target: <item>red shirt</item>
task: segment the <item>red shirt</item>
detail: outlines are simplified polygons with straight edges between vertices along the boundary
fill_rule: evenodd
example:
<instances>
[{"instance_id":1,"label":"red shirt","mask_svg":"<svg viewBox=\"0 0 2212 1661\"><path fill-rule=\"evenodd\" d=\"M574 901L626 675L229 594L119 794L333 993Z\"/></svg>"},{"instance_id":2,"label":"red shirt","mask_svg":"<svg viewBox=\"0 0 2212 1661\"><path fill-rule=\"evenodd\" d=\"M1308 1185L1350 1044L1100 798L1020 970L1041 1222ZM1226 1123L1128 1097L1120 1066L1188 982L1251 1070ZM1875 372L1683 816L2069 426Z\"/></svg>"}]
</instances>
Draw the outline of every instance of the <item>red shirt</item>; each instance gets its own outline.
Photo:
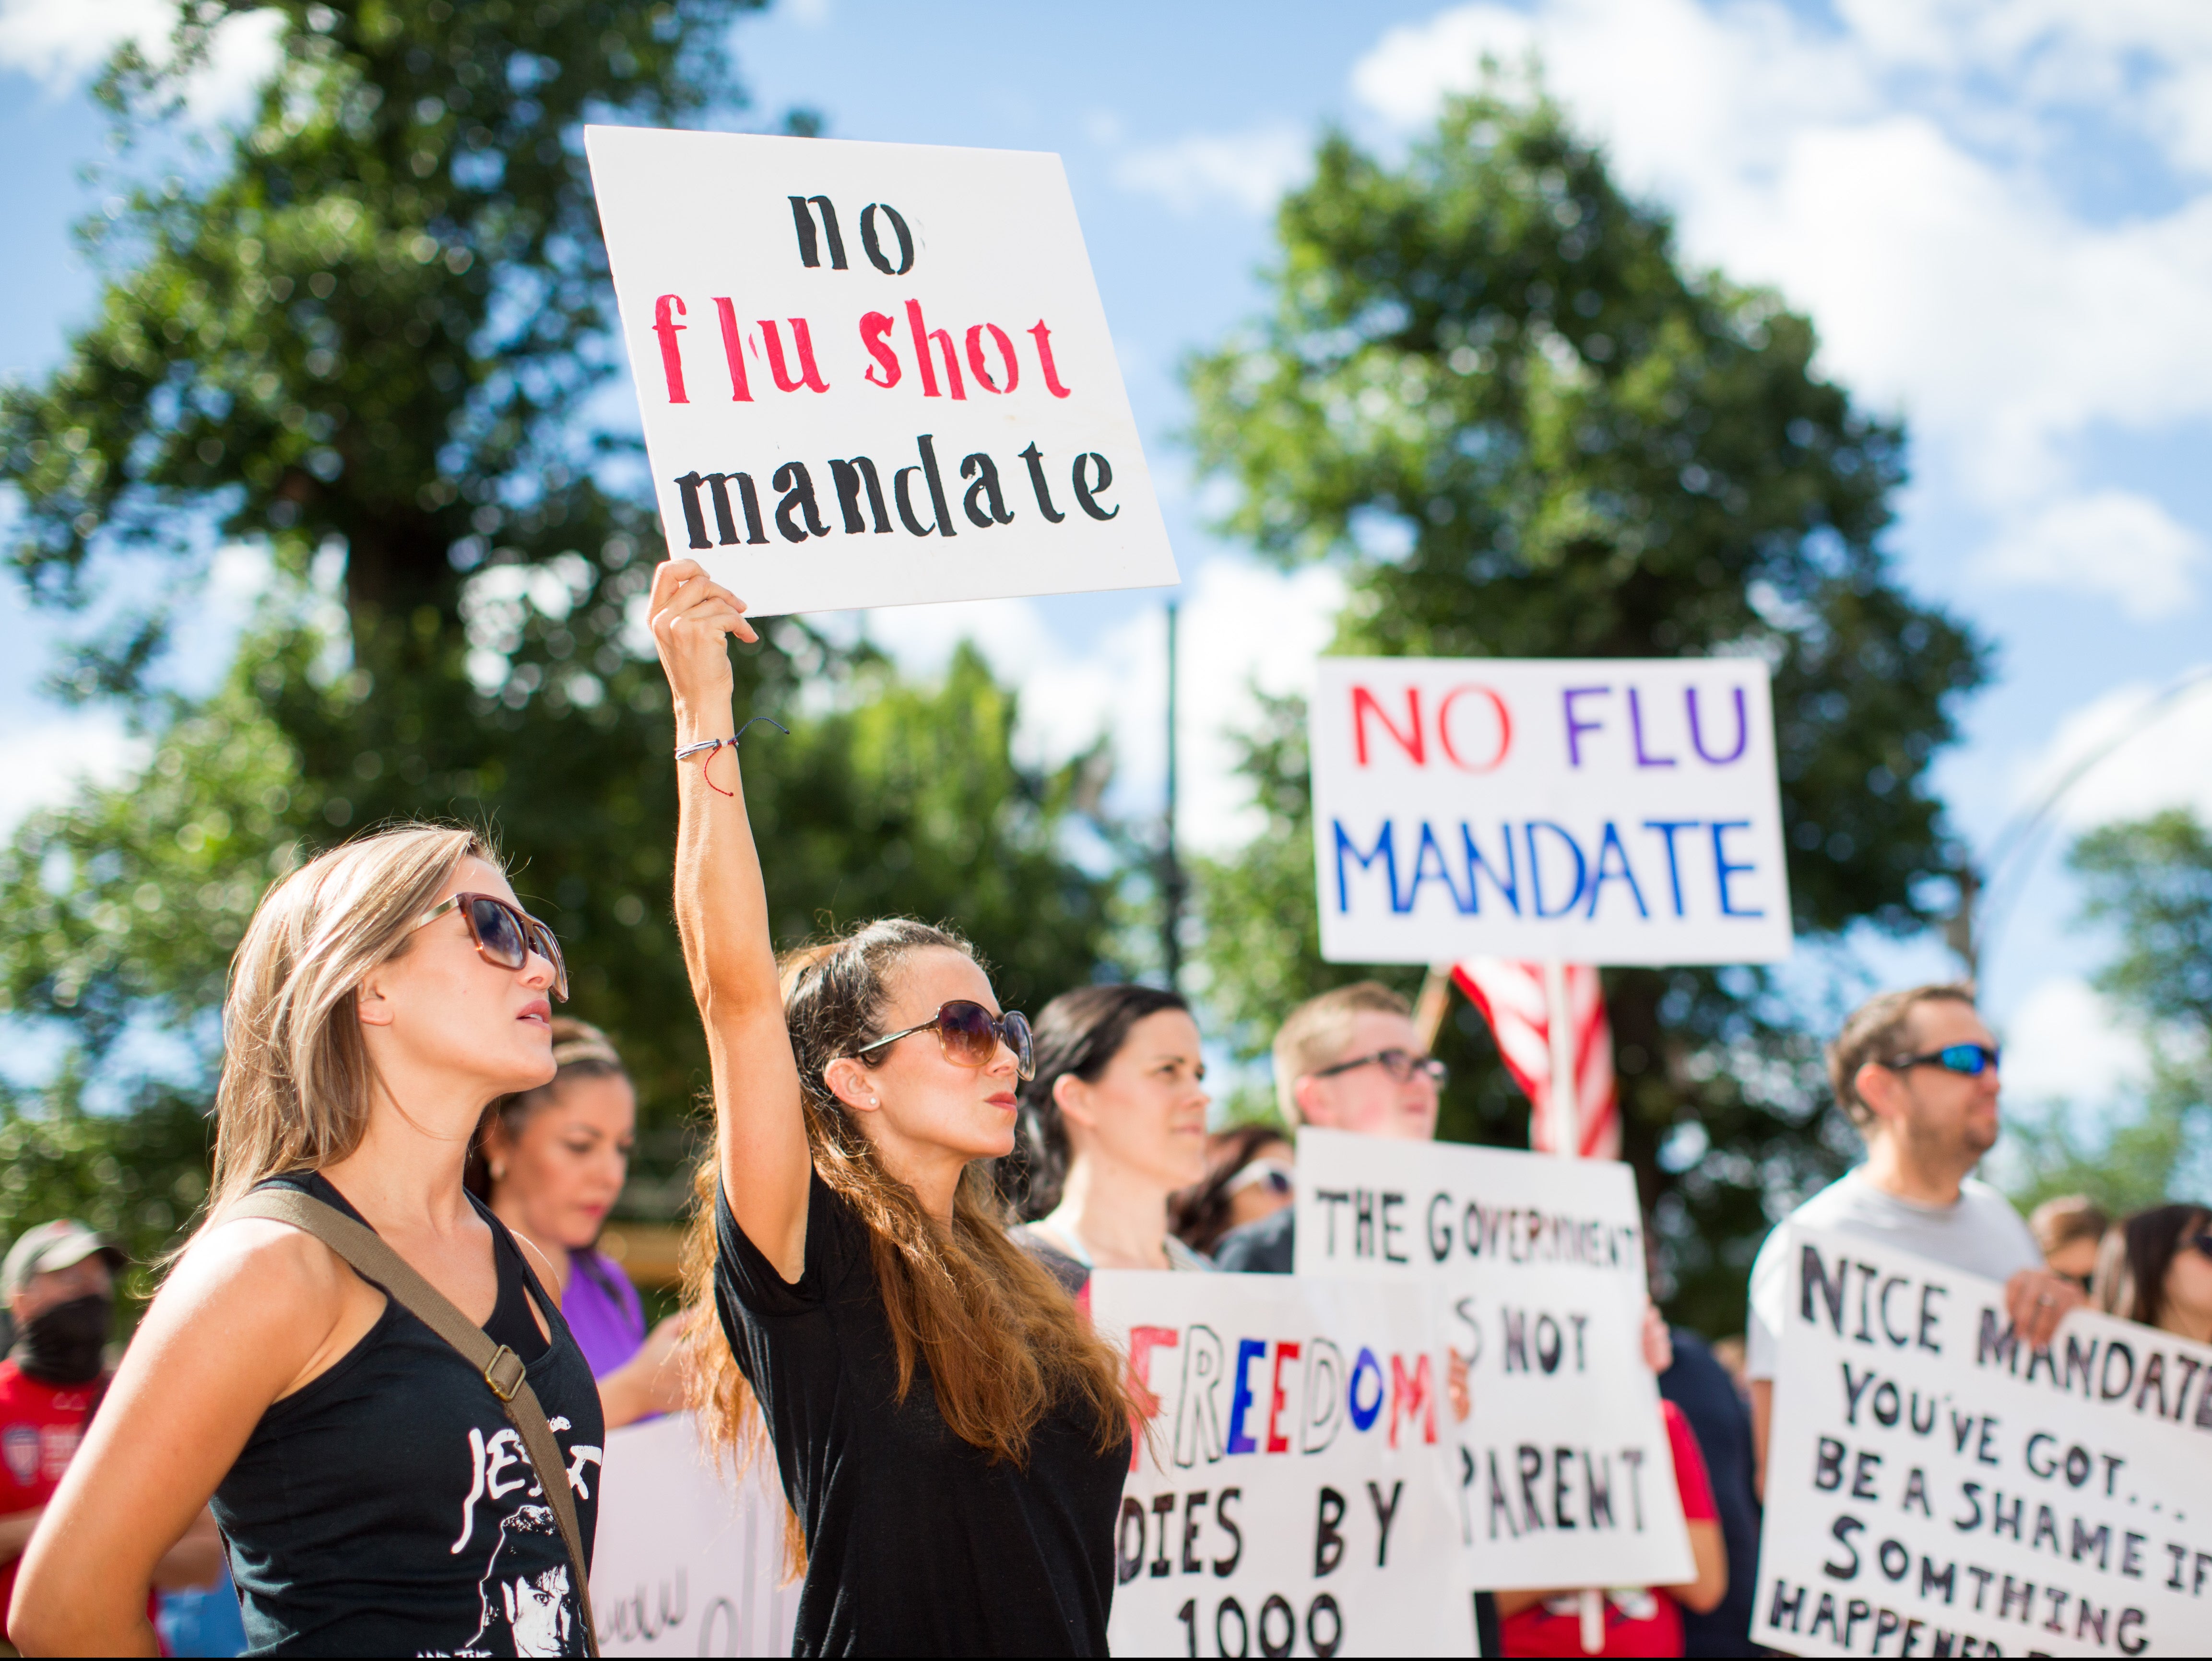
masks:
<instances>
[{"instance_id":1,"label":"red shirt","mask_svg":"<svg viewBox=\"0 0 2212 1661\"><path fill-rule=\"evenodd\" d=\"M0 1514L10 1515L44 1506L53 1494L76 1450L100 1381L72 1385L52 1385L25 1376L12 1361L0 1361ZM0 1565L0 1622L4 1622L21 1559L20 1555Z\"/></svg>"},{"instance_id":2,"label":"red shirt","mask_svg":"<svg viewBox=\"0 0 2212 1661\"><path fill-rule=\"evenodd\" d=\"M1605 1643L1599 1653L1607 1657L1680 1657L1684 1652L1684 1636L1680 1607L1667 1591L1653 1587L1641 1592L1609 1591L1605 1601ZM1540 1603L1507 1617L1502 1624L1502 1647L1506 1657L1577 1658L1583 1656L1577 1600L1571 1597L1554 1600L1560 1607ZM1705 1461L1686 1418L1672 1402L1660 1403L1667 1430L1685 1520L1714 1522L1717 1513Z\"/></svg>"}]
</instances>

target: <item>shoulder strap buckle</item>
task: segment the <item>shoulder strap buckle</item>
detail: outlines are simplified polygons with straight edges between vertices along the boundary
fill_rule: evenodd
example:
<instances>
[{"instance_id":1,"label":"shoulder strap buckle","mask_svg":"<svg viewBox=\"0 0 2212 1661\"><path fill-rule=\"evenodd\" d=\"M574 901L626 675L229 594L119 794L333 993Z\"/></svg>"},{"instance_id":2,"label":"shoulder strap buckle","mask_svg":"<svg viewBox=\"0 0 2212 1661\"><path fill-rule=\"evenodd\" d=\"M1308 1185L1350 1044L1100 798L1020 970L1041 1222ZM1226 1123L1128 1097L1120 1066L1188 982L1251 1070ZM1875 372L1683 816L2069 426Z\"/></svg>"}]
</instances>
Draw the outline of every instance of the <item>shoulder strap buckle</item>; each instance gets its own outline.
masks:
<instances>
[{"instance_id":1,"label":"shoulder strap buckle","mask_svg":"<svg viewBox=\"0 0 2212 1661\"><path fill-rule=\"evenodd\" d=\"M510 1348L502 1343L499 1345L484 1367L483 1375L489 1387L503 1403L513 1401L525 1380L526 1374L526 1366Z\"/></svg>"}]
</instances>

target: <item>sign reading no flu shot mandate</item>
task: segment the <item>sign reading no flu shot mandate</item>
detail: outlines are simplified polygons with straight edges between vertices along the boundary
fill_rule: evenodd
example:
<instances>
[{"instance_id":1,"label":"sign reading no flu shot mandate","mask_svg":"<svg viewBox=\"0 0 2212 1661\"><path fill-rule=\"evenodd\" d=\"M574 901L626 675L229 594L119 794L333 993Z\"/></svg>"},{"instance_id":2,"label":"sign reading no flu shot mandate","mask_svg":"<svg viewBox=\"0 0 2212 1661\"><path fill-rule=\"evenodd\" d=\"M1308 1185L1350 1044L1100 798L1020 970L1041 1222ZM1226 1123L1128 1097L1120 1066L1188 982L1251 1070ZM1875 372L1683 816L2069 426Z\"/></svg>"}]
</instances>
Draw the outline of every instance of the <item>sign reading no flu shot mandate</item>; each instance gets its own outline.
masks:
<instances>
[{"instance_id":1,"label":"sign reading no flu shot mandate","mask_svg":"<svg viewBox=\"0 0 2212 1661\"><path fill-rule=\"evenodd\" d=\"M1791 936L1767 669L1759 659L1583 660L1322 658L1310 718L1322 949L1329 961L1425 963L1478 956L1626 965L1762 962L1788 956Z\"/></svg>"},{"instance_id":2,"label":"sign reading no flu shot mandate","mask_svg":"<svg viewBox=\"0 0 2212 1661\"><path fill-rule=\"evenodd\" d=\"M585 136L664 528L672 553L696 557L757 615L1176 583L1177 579L1060 159L1047 154L590 126Z\"/></svg>"}]
</instances>

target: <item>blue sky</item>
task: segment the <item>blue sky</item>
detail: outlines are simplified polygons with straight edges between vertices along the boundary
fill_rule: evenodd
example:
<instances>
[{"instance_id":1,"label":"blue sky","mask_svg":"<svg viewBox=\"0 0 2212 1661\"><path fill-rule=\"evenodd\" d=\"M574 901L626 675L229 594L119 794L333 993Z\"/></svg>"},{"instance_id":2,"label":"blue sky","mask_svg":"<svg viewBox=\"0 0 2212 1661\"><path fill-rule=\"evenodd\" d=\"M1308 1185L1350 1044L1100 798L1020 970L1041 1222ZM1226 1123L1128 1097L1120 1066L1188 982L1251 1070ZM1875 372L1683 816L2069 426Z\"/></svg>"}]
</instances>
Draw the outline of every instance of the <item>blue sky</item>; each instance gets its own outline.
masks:
<instances>
[{"instance_id":1,"label":"blue sky","mask_svg":"<svg viewBox=\"0 0 2212 1661\"><path fill-rule=\"evenodd\" d=\"M1539 0L1528 5L1123 4L1109 9L806 0L739 26L737 58L754 107L731 124L768 124L794 104L820 110L835 136L1055 150L1063 155L1184 573L1188 836L1222 846L1241 828L1218 734L1241 714L1247 682L1294 687L1323 638L1337 586L1326 572L1283 577L1212 538L1176 432L1188 416L1176 366L1256 309L1273 197L1300 176L1318 130L1334 122L1386 152L1402 143L1484 52L1541 55L1551 84L1633 186L1675 209L1688 258L1777 287L1821 326L1826 369L1911 428L1913 476L1891 545L1907 582L1966 616L1998 646L1997 682L1965 710L1966 738L1938 773L1956 821L1978 845L2166 682L2212 658L2205 600L2212 562L2212 9L2189 0L1834 0L1834 4L1705 4L1697 0ZM159 25L161 0L0 0L0 141L12 161L0 191L12 246L0 270L0 372L40 374L94 293L65 231L98 197L76 179L103 133L82 85L100 43ZM2014 1092L2096 1097L2134 1054L2081 982L2103 946L2069 926L2078 900L2053 852L2074 829L2179 801L2212 815L2212 694L2183 707L2088 775L2012 904L1984 984L2014 1043ZM1025 688L1028 745L1065 755L1103 727L1115 733L1123 806L1157 803L1162 770L1159 595L1149 592L877 612L874 635L925 668L970 634ZM0 597L0 819L65 792L74 771L121 767L130 750L111 717L62 712L32 690L53 625ZM1807 985L1947 971L1940 946L1863 941L1805 964ZM204 118L219 121L260 60L246 18L198 96ZM195 660L204 669L256 567L246 553L224 560Z\"/></svg>"}]
</instances>

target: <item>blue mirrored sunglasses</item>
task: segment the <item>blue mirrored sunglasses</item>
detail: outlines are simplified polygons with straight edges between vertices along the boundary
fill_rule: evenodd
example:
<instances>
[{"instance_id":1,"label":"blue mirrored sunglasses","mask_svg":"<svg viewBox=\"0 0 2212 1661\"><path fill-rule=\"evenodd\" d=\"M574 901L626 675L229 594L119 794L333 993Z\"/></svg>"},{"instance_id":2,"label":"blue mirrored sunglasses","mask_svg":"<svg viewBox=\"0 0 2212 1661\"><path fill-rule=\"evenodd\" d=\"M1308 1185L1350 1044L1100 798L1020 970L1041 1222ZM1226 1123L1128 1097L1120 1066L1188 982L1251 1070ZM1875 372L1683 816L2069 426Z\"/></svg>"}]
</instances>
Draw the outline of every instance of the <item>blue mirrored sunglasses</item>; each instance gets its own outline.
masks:
<instances>
[{"instance_id":1,"label":"blue mirrored sunglasses","mask_svg":"<svg viewBox=\"0 0 2212 1661\"><path fill-rule=\"evenodd\" d=\"M1938 1066L1952 1072L1973 1076L1999 1067L2001 1052L1998 1048L1976 1044L1953 1045L1924 1054L1899 1058L1882 1064L1892 1070L1902 1070L1924 1065Z\"/></svg>"}]
</instances>

